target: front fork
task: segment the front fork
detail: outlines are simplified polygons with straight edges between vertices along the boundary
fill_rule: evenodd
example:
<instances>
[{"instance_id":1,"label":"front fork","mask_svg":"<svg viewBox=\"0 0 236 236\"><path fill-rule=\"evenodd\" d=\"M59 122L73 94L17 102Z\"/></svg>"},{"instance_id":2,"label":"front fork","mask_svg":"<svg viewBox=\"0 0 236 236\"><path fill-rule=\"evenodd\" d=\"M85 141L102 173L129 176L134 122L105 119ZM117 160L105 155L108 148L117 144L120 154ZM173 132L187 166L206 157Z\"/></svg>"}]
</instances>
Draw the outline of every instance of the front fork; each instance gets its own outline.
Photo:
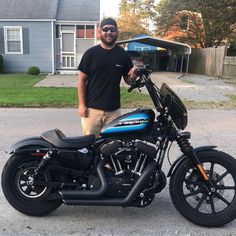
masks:
<instances>
[{"instance_id":1,"label":"front fork","mask_svg":"<svg viewBox=\"0 0 236 236\"><path fill-rule=\"evenodd\" d=\"M199 174L201 177L201 178L206 185L209 192L210 193L214 192L215 191L215 187L214 185L207 175L202 165L193 149L193 148L189 142L187 137L183 135L181 136L182 135L178 136L176 140L181 150L185 156L189 157L194 167L194 171L195 169Z\"/></svg>"}]
</instances>

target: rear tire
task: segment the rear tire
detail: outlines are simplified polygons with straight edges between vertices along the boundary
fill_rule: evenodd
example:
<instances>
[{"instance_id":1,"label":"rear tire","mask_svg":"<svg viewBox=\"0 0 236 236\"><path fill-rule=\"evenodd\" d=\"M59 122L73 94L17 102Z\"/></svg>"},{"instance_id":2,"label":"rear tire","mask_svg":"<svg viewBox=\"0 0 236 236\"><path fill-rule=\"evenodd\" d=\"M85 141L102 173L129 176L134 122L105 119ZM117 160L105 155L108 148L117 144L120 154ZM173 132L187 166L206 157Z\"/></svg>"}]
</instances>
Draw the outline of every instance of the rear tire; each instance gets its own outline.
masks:
<instances>
[{"instance_id":1,"label":"rear tire","mask_svg":"<svg viewBox=\"0 0 236 236\"><path fill-rule=\"evenodd\" d=\"M204 169L210 180L214 185L216 191L209 194L204 183L196 170L194 170L190 160L186 158L178 166L171 177L169 189L171 198L176 208L185 218L198 225L210 227L214 227L221 226L230 222L235 219L236 215L236 160L232 157L225 153L216 151L207 151L196 154L198 158L203 165Z\"/></svg>"},{"instance_id":2,"label":"rear tire","mask_svg":"<svg viewBox=\"0 0 236 236\"><path fill-rule=\"evenodd\" d=\"M34 216L41 216L46 215L58 208L62 204L61 200L55 200L51 201L47 200L47 197L51 191L50 187L44 186L38 186L33 184L29 185L30 175L38 165L42 158L23 157L25 156L12 155L5 165L3 169L2 176L2 186L3 192L6 198L11 205L17 210L27 215ZM49 173L45 172L39 176L39 181L50 181L50 177Z\"/></svg>"}]
</instances>

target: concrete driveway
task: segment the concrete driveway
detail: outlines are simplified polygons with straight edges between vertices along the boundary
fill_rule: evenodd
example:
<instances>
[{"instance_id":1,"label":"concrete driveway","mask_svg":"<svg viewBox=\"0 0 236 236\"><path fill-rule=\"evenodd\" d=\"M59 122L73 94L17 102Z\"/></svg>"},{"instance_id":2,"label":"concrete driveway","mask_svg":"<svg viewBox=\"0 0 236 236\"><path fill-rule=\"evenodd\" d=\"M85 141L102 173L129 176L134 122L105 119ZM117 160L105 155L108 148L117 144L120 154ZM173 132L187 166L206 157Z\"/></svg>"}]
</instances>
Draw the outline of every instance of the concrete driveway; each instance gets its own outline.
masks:
<instances>
[{"instance_id":1,"label":"concrete driveway","mask_svg":"<svg viewBox=\"0 0 236 236\"><path fill-rule=\"evenodd\" d=\"M175 209L170 199L167 184L166 188L161 193L157 195L152 204L146 208L95 207L79 206L62 206L57 210L48 216L44 217L29 217L22 214L13 209L8 203L4 197L0 187L0 235L12 236L47 235L61 235L66 236L70 235L89 236L168 236L176 235L185 236L193 235L204 236L223 236L236 235L236 220L224 227L211 229L194 225L182 217ZM20 139L31 136L37 136L46 130L58 127L68 136L78 136L81 132L80 121L76 109L16 109L0 108L0 141L0 154L1 158L0 167L0 172L8 158L4 151L13 143ZM219 150L223 150L236 157L235 140L236 142L236 111L210 110L189 110L189 125L187 130L192 132L192 137L191 142L194 146L211 145L217 145ZM173 162L180 153L177 146L173 145L170 158ZM167 173L169 165L166 159L164 166L164 172Z\"/></svg>"},{"instance_id":2,"label":"concrete driveway","mask_svg":"<svg viewBox=\"0 0 236 236\"><path fill-rule=\"evenodd\" d=\"M45 79L39 82L34 86L38 87L77 87L78 83L78 75L48 75ZM174 87L188 87L191 85L190 84L184 81L178 79L184 75L182 73L168 72L152 72L151 76L153 80L157 85L161 85L164 82ZM123 80L121 82L122 87L123 86L129 86L125 84Z\"/></svg>"},{"instance_id":3,"label":"concrete driveway","mask_svg":"<svg viewBox=\"0 0 236 236\"><path fill-rule=\"evenodd\" d=\"M172 72L153 72L151 75L152 80L159 88L162 83L167 83L178 95L182 99L193 100L191 101L209 102L213 101L214 102L227 102L229 99L226 94L236 94L236 86L229 84L224 83L224 80L202 75L190 74L184 74ZM39 82L34 86L40 87L44 86L49 87L77 87L78 81L78 75L48 75L47 78ZM121 86L128 87L122 79ZM146 89L142 87L142 92L147 93Z\"/></svg>"}]
</instances>

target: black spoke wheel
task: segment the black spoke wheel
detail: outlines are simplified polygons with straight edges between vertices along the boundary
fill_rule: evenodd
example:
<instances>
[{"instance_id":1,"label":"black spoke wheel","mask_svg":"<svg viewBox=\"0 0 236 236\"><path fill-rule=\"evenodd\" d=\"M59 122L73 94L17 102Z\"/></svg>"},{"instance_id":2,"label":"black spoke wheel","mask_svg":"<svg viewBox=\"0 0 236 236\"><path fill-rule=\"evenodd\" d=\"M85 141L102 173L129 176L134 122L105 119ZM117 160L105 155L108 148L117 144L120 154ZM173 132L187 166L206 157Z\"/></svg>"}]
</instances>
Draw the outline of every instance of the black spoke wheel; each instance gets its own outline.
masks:
<instances>
[{"instance_id":1,"label":"black spoke wheel","mask_svg":"<svg viewBox=\"0 0 236 236\"><path fill-rule=\"evenodd\" d=\"M25 214L35 216L40 216L48 214L53 211L61 205L61 200L47 200L47 198L53 189L49 187L45 184L52 179L50 175L47 171L41 173L35 177L34 172L36 168L41 160L41 158L35 158L17 155L13 155L6 164L3 169L2 176L2 186L3 192L6 198L11 205L17 210Z\"/></svg>"},{"instance_id":2,"label":"black spoke wheel","mask_svg":"<svg viewBox=\"0 0 236 236\"><path fill-rule=\"evenodd\" d=\"M212 151L202 152L197 155L209 179L214 186L209 190L199 174L199 172L194 169L189 159L187 158L180 163L171 177L170 182L170 188L169 188L172 201L179 212L186 218L192 222L199 225L211 227L221 226L235 219L236 215L236 160L227 154L222 152Z\"/></svg>"},{"instance_id":3,"label":"black spoke wheel","mask_svg":"<svg viewBox=\"0 0 236 236\"><path fill-rule=\"evenodd\" d=\"M45 172L39 174L39 175L35 176L34 173L38 165L38 161L33 161L25 163L23 165L19 166L18 171L17 170L15 181L16 189L20 195L21 194L25 199L36 199L34 200L46 198L51 191L51 188L47 187L46 184L49 180L50 182L50 177L49 173ZM42 183L40 184L42 185L37 185L38 182Z\"/></svg>"}]
</instances>

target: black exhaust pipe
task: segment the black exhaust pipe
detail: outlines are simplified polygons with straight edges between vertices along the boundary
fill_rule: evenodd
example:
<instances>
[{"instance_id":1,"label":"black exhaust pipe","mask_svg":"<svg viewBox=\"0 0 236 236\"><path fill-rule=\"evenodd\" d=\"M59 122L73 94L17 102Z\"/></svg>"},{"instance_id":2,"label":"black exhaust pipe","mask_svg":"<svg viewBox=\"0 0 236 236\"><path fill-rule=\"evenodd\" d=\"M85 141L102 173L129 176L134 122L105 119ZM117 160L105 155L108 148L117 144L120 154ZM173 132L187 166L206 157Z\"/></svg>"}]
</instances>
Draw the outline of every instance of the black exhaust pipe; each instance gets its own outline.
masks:
<instances>
[{"instance_id":1,"label":"black exhaust pipe","mask_svg":"<svg viewBox=\"0 0 236 236\"><path fill-rule=\"evenodd\" d=\"M118 199L63 199L63 202L67 205L89 205L108 206L127 206L132 205L131 203L133 200L139 193L143 188L146 182L152 173L156 166L156 162L154 161L150 163L149 163L145 169L144 170L142 174L139 178L126 198Z\"/></svg>"},{"instance_id":2,"label":"black exhaust pipe","mask_svg":"<svg viewBox=\"0 0 236 236\"><path fill-rule=\"evenodd\" d=\"M103 169L105 164L105 163L103 160L98 163L97 170L98 175L101 181L101 188L97 190L92 191L90 190L85 190L87 191L81 190L74 191L68 190L69 191L65 190L59 191L59 193L62 197L62 199L92 199L102 197L106 191L108 187L108 183Z\"/></svg>"}]
</instances>

